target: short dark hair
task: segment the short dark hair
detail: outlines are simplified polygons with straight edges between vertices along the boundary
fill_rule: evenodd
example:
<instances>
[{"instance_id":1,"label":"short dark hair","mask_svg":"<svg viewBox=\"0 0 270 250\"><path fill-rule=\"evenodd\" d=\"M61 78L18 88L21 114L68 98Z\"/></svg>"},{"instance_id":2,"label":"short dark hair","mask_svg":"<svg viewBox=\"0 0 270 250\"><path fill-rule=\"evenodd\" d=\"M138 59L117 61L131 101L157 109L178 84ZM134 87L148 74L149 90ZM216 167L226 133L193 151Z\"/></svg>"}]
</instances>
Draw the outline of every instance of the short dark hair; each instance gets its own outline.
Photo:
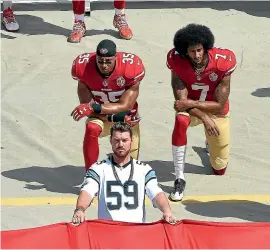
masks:
<instances>
[{"instance_id":1,"label":"short dark hair","mask_svg":"<svg viewBox=\"0 0 270 250\"><path fill-rule=\"evenodd\" d=\"M112 138L113 132L114 132L118 131L122 133L125 132L129 132L131 139L133 135L131 126L127 123L123 122L118 122L114 123L110 130L110 134Z\"/></svg>"},{"instance_id":2,"label":"short dark hair","mask_svg":"<svg viewBox=\"0 0 270 250\"><path fill-rule=\"evenodd\" d=\"M182 57L186 57L187 55L187 51L188 47L197 45L198 44L202 44L202 45L206 51L214 47L215 38L213 34L209 28L203 25L197 24L188 24L188 25L178 30L175 34L173 42L175 49Z\"/></svg>"}]
</instances>

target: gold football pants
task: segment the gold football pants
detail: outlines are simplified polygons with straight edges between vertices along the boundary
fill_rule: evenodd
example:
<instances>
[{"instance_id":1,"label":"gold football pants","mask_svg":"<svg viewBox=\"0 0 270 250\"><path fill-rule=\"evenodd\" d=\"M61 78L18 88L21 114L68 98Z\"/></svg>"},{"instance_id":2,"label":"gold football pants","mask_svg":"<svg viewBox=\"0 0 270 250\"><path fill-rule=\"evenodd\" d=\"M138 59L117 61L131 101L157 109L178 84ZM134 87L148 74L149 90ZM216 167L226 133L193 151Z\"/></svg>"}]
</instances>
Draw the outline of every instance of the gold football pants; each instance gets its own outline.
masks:
<instances>
[{"instance_id":1,"label":"gold football pants","mask_svg":"<svg viewBox=\"0 0 270 250\"><path fill-rule=\"evenodd\" d=\"M228 161L229 161L230 145L230 115L229 113L224 117L211 116L220 132L220 135L216 137L214 136L209 136L205 129L205 134L209 147L209 156L211 165L214 169L219 170L224 168L227 167ZM198 119L197 117L191 116L188 113L184 112L182 112L177 114L180 114L190 116L190 123L189 127L193 127L202 124L202 120Z\"/></svg>"}]
</instances>

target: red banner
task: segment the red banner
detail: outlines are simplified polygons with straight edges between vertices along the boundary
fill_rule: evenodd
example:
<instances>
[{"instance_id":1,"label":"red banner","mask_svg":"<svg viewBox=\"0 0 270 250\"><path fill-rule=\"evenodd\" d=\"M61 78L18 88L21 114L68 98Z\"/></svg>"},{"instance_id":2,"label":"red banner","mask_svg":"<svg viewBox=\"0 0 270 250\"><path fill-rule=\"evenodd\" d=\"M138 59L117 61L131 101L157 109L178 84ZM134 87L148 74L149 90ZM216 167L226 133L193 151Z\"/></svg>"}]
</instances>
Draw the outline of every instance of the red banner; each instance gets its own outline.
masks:
<instances>
[{"instance_id":1,"label":"red banner","mask_svg":"<svg viewBox=\"0 0 270 250\"><path fill-rule=\"evenodd\" d=\"M75 226L69 223L61 223L35 228L5 231L1 231L1 248L6 249L10 248L23 249L72 249L76 248L93 249L136 249L150 249L171 249L182 248L227 249L238 249L242 248L249 249L270 249L270 222L231 223L205 222L190 220L183 220L175 225L170 225L163 221L143 224L118 222L98 220L90 220L78 226Z\"/></svg>"}]
</instances>

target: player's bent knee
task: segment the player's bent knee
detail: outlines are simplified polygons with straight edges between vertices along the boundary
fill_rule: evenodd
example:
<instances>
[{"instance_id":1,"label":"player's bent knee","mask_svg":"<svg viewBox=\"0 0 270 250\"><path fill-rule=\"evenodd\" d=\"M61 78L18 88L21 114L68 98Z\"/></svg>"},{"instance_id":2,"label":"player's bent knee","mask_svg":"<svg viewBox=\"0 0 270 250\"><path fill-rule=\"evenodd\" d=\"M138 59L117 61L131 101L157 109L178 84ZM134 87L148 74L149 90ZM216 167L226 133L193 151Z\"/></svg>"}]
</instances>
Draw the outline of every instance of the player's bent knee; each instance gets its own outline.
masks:
<instances>
[{"instance_id":1,"label":"player's bent knee","mask_svg":"<svg viewBox=\"0 0 270 250\"><path fill-rule=\"evenodd\" d=\"M187 130L190 123L190 117L186 115L184 115L180 113L181 114L177 114L175 118L175 123L173 132L172 137L172 144L176 146L180 146L188 144L187 143Z\"/></svg>"},{"instance_id":2,"label":"player's bent knee","mask_svg":"<svg viewBox=\"0 0 270 250\"><path fill-rule=\"evenodd\" d=\"M90 135L94 137L99 137L99 135L100 135L102 131L102 127L101 126L97 124L92 122L88 122L87 124L86 122L86 134Z\"/></svg>"},{"instance_id":3,"label":"player's bent knee","mask_svg":"<svg viewBox=\"0 0 270 250\"><path fill-rule=\"evenodd\" d=\"M210 161L211 165L215 174L218 175L224 175L226 171L228 163L228 159L223 159L218 157L212 160L211 158Z\"/></svg>"}]
</instances>

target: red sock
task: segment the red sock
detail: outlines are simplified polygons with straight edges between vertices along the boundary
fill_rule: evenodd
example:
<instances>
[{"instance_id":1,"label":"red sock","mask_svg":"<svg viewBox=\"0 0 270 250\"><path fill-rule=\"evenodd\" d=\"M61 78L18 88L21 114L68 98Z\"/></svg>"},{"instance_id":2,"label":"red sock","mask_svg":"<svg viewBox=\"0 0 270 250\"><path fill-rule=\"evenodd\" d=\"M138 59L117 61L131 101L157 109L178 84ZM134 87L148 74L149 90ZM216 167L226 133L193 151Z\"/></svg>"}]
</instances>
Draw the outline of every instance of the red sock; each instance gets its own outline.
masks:
<instances>
[{"instance_id":1,"label":"red sock","mask_svg":"<svg viewBox=\"0 0 270 250\"><path fill-rule=\"evenodd\" d=\"M125 0L121 1L118 1L114 0L114 7L117 9L125 9L126 5L126 1Z\"/></svg>"},{"instance_id":2,"label":"red sock","mask_svg":"<svg viewBox=\"0 0 270 250\"><path fill-rule=\"evenodd\" d=\"M85 0L72 0L73 13L79 15L84 14L85 12Z\"/></svg>"},{"instance_id":3,"label":"red sock","mask_svg":"<svg viewBox=\"0 0 270 250\"><path fill-rule=\"evenodd\" d=\"M98 125L94 123L87 123L85 133L83 145L83 150L85 163L85 167L86 171L90 168L92 164L96 162L98 159L99 153L99 149L98 138L102 131L102 128Z\"/></svg>"},{"instance_id":4,"label":"red sock","mask_svg":"<svg viewBox=\"0 0 270 250\"><path fill-rule=\"evenodd\" d=\"M182 146L187 144L187 130L190 122L190 118L189 117L184 115L178 114L175 118L175 122L174 129L172 135L172 145L175 146Z\"/></svg>"},{"instance_id":5,"label":"red sock","mask_svg":"<svg viewBox=\"0 0 270 250\"><path fill-rule=\"evenodd\" d=\"M227 167L227 165L225 168L218 170L217 170L213 168L213 172L217 175L224 175L226 171Z\"/></svg>"}]
</instances>

